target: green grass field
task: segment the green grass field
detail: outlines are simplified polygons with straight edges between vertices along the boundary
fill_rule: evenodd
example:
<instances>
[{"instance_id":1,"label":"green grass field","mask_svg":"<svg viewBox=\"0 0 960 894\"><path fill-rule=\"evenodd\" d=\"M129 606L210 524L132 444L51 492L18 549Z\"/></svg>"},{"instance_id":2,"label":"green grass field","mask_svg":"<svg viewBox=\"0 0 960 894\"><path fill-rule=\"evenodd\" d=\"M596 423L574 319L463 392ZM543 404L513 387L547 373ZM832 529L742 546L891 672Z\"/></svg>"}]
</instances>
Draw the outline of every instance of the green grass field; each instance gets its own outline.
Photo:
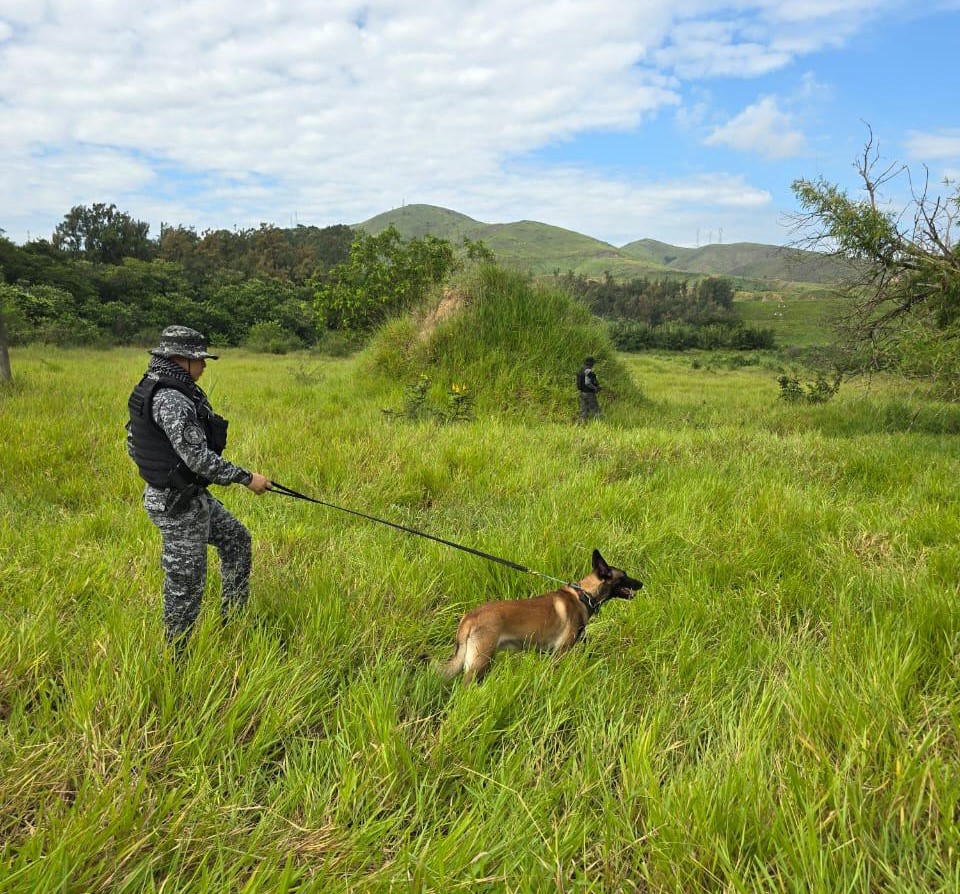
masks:
<instances>
[{"instance_id":1,"label":"green grass field","mask_svg":"<svg viewBox=\"0 0 960 894\"><path fill-rule=\"evenodd\" d=\"M201 382L231 423L230 457L297 489L570 579L587 573L592 548L646 582L636 600L605 606L583 645L561 660L534 654L501 654L481 687L445 685L414 660L420 652L445 657L461 612L490 597L523 597L544 589L539 579L343 513L237 487L217 492L254 533L254 594L246 616L221 631L211 591L186 663L177 671L161 648L159 538L140 506L140 486L122 437L127 395L146 364L143 350L67 351L31 347L12 352L15 383L0 390L0 550L0 892L622 892L956 892L960 887L960 495L960 407L926 401L896 383L846 383L829 405L797 406L780 403L773 361L743 369L692 365L691 356L620 355L643 397L587 428L488 415L454 426L386 420L380 408L400 404L402 382L375 378L362 359L272 358L226 349Z\"/></svg>"},{"instance_id":2,"label":"green grass field","mask_svg":"<svg viewBox=\"0 0 960 894\"><path fill-rule=\"evenodd\" d=\"M736 299L734 306L740 318L747 324L773 330L778 345L804 347L827 344L834 340L833 322L838 312L843 306L843 300L832 296L827 291L813 287L805 288L793 284L783 289L760 294L748 293Z\"/></svg>"}]
</instances>

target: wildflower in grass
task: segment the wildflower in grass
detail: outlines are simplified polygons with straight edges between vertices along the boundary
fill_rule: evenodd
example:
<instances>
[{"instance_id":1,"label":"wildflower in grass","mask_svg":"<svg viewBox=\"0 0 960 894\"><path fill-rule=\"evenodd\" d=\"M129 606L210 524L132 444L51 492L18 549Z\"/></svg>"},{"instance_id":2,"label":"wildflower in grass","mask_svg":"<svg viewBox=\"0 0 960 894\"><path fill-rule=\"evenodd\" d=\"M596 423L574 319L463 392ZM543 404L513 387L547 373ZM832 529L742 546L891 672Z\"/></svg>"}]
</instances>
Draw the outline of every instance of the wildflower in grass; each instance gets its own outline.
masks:
<instances>
[{"instance_id":1,"label":"wildflower in grass","mask_svg":"<svg viewBox=\"0 0 960 894\"><path fill-rule=\"evenodd\" d=\"M459 383L453 383L450 387L447 398L448 403L447 414L447 421L467 421L473 418L473 397L467 386Z\"/></svg>"}]
</instances>

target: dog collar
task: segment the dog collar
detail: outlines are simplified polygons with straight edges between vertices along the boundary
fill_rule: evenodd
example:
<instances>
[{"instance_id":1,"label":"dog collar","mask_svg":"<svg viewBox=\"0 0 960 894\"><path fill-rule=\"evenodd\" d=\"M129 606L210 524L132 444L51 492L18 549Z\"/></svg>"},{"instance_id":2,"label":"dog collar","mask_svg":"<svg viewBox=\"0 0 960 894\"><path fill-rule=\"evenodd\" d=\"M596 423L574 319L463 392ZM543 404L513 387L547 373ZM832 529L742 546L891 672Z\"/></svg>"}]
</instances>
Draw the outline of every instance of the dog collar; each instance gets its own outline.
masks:
<instances>
[{"instance_id":1,"label":"dog collar","mask_svg":"<svg viewBox=\"0 0 960 894\"><path fill-rule=\"evenodd\" d=\"M588 611L588 615L592 615L598 611L600 607L600 603L586 590L577 584L568 583L567 586L574 590L578 598Z\"/></svg>"}]
</instances>

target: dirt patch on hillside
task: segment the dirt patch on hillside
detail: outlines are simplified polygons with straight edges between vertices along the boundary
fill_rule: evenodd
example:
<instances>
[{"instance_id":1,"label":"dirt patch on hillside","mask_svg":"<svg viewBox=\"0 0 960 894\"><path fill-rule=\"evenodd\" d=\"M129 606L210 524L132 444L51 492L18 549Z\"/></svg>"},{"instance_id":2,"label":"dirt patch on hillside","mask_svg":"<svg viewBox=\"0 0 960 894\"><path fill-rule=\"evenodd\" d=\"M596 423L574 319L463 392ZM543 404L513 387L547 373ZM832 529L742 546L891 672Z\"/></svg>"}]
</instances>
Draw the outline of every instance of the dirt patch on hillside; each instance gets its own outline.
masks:
<instances>
[{"instance_id":1,"label":"dirt patch on hillside","mask_svg":"<svg viewBox=\"0 0 960 894\"><path fill-rule=\"evenodd\" d=\"M456 288L447 288L443 292L437 306L431 310L426 312L418 322L419 336L421 340L426 340L439 324L450 318L469 302L470 296L467 292Z\"/></svg>"}]
</instances>

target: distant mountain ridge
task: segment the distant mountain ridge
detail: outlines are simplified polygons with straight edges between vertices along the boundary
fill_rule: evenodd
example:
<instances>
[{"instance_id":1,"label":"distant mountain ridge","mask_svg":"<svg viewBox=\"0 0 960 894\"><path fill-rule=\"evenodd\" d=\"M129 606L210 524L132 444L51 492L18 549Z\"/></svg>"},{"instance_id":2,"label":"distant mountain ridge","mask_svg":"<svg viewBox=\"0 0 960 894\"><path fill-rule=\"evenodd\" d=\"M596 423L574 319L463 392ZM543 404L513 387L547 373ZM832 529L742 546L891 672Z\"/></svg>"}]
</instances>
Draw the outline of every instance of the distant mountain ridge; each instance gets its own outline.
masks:
<instances>
[{"instance_id":1,"label":"distant mountain ridge","mask_svg":"<svg viewBox=\"0 0 960 894\"><path fill-rule=\"evenodd\" d=\"M375 235L391 225L405 238L421 238L427 234L455 242L466 238L483 241L503 265L538 273L574 271L588 276L600 276L607 272L618 278L664 274L720 275L739 278L811 283L836 282L846 272L842 264L835 259L813 252L757 243L712 244L696 248L675 246L652 239L640 239L619 247L583 234L539 222L526 220L503 224L487 224L450 209L424 204L412 204L390 210L354 226Z\"/></svg>"}]
</instances>

